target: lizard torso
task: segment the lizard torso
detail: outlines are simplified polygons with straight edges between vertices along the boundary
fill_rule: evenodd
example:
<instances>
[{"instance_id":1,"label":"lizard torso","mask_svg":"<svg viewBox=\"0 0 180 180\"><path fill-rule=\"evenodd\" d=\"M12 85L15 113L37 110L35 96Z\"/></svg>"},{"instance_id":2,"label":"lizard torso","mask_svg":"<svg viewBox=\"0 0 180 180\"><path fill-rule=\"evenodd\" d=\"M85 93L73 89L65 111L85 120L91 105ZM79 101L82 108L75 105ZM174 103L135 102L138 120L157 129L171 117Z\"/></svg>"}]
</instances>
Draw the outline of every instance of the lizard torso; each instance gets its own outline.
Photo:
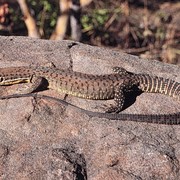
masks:
<instances>
[{"instance_id":1,"label":"lizard torso","mask_svg":"<svg viewBox=\"0 0 180 180\"><path fill-rule=\"evenodd\" d=\"M46 67L25 67L23 66L21 67L0 68L0 74L1 80L0 85L9 85L19 83L33 83L33 78L36 77L41 77L47 80L48 82L48 88L56 90L63 93L71 94L71 95L83 98L90 99L113 99L114 97L114 90L116 86L120 86L123 82L124 80L117 74L96 75L86 74L81 73L68 70L59 69Z\"/></svg>"}]
</instances>

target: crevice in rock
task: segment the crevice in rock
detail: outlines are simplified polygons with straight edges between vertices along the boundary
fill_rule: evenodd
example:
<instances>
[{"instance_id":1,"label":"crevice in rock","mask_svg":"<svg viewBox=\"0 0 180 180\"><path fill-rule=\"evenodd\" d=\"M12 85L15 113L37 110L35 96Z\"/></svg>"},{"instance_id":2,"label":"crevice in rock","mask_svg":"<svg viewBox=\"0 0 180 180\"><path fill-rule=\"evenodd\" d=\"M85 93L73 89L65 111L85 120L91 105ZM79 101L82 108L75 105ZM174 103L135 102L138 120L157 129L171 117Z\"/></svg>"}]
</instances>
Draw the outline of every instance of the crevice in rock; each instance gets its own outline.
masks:
<instances>
[{"instance_id":1,"label":"crevice in rock","mask_svg":"<svg viewBox=\"0 0 180 180\"><path fill-rule=\"evenodd\" d=\"M75 152L75 150L62 148L55 148L57 149L53 149L52 153L53 157L55 157L62 160L64 165L68 167L63 168L66 170L68 169L72 172L68 172L71 173L75 180L87 180L87 178L86 163L85 158L83 154L78 154L80 153ZM64 171L63 173L68 173Z\"/></svg>"}]
</instances>

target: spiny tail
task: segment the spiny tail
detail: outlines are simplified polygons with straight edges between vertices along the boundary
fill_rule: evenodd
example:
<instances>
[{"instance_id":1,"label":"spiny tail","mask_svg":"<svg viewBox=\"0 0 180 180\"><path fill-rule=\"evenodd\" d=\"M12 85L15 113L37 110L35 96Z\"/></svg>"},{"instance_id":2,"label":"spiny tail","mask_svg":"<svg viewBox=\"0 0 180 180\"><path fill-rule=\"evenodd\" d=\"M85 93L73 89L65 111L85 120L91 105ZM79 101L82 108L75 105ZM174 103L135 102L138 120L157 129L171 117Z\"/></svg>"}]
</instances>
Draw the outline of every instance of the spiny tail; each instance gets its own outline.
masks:
<instances>
[{"instance_id":1,"label":"spiny tail","mask_svg":"<svg viewBox=\"0 0 180 180\"><path fill-rule=\"evenodd\" d=\"M159 93L163 94L176 98L178 100L180 100L180 83L177 82L170 79L165 79L161 77L153 76L151 76L147 74L136 74L134 78L135 78L135 81L137 81L139 85L139 88L143 91L151 93Z\"/></svg>"},{"instance_id":2,"label":"spiny tail","mask_svg":"<svg viewBox=\"0 0 180 180\"><path fill-rule=\"evenodd\" d=\"M92 117L106 118L109 119L113 120L130 121L140 122L153 123L157 124L174 125L179 125L180 123L180 113L166 114L146 114L148 115L142 114L113 114L105 113L93 112L85 110L86 111L85 113Z\"/></svg>"}]
</instances>

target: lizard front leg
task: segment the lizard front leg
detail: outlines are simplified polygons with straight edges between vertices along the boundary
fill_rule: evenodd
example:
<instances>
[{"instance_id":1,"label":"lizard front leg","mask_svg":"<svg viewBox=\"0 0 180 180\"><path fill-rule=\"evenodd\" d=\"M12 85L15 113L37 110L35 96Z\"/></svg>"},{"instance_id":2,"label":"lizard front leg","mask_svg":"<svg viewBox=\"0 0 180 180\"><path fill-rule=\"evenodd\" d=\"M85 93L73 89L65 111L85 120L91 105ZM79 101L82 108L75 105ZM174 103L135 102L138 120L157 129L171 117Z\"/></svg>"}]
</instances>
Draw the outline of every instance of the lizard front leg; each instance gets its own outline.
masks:
<instances>
[{"instance_id":1,"label":"lizard front leg","mask_svg":"<svg viewBox=\"0 0 180 180\"><path fill-rule=\"evenodd\" d=\"M28 83L24 86L22 88L18 88L16 91L16 94L27 94L32 92L36 90L42 83L43 78L42 77L38 77L32 76L29 83Z\"/></svg>"}]
</instances>

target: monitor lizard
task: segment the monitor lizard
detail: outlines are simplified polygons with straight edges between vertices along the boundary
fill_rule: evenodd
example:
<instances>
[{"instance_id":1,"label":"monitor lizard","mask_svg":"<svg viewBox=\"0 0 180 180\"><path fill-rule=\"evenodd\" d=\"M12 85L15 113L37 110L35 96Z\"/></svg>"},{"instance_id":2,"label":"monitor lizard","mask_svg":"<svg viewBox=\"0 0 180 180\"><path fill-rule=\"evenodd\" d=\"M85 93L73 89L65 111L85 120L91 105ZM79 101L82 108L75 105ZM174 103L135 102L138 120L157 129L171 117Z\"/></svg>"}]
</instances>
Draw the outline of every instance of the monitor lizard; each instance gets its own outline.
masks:
<instances>
[{"instance_id":1,"label":"monitor lizard","mask_svg":"<svg viewBox=\"0 0 180 180\"><path fill-rule=\"evenodd\" d=\"M103 113L96 114L96 112L92 112L95 116L100 117L105 117L111 119L117 119L126 118L127 120L131 120L128 115L123 116L122 114L107 114L113 112L117 113L121 111L123 107L125 98L124 93L131 90L135 85L144 92L157 93L168 95L180 101L180 83L170 79L165 79L161 77L153 76L146 74L137 74L126 71L124 68L118 67L114 67L113 69L115 73L110 74L98 75L86 74L69 70L60 69L47 67L40 67L30 66L28 67L24 66L19 67L14 67L0 68L0 86L16 84L17 83L29 83L30 86L20 94L27 94L32 92L36 90L42 83L44 78L48 83L47 87L58 91L64 93L83 98L97 100L103 100L114 99L116 105L108 109L107 112L102 115ZM180 119L180 113L171 115L141 115L137 116L133 115L130 117L134 120L140 118L145 120L149 116L149 121L156 122L164 120L167 124L172 124L172 122L168 123L168 119L171 120L171 118L175 119L175 124L179 123ZM92 116L94 115L92 113L86 113ZM91 112L86 110L84 111Z\"/></svg>"}]
</instances>

